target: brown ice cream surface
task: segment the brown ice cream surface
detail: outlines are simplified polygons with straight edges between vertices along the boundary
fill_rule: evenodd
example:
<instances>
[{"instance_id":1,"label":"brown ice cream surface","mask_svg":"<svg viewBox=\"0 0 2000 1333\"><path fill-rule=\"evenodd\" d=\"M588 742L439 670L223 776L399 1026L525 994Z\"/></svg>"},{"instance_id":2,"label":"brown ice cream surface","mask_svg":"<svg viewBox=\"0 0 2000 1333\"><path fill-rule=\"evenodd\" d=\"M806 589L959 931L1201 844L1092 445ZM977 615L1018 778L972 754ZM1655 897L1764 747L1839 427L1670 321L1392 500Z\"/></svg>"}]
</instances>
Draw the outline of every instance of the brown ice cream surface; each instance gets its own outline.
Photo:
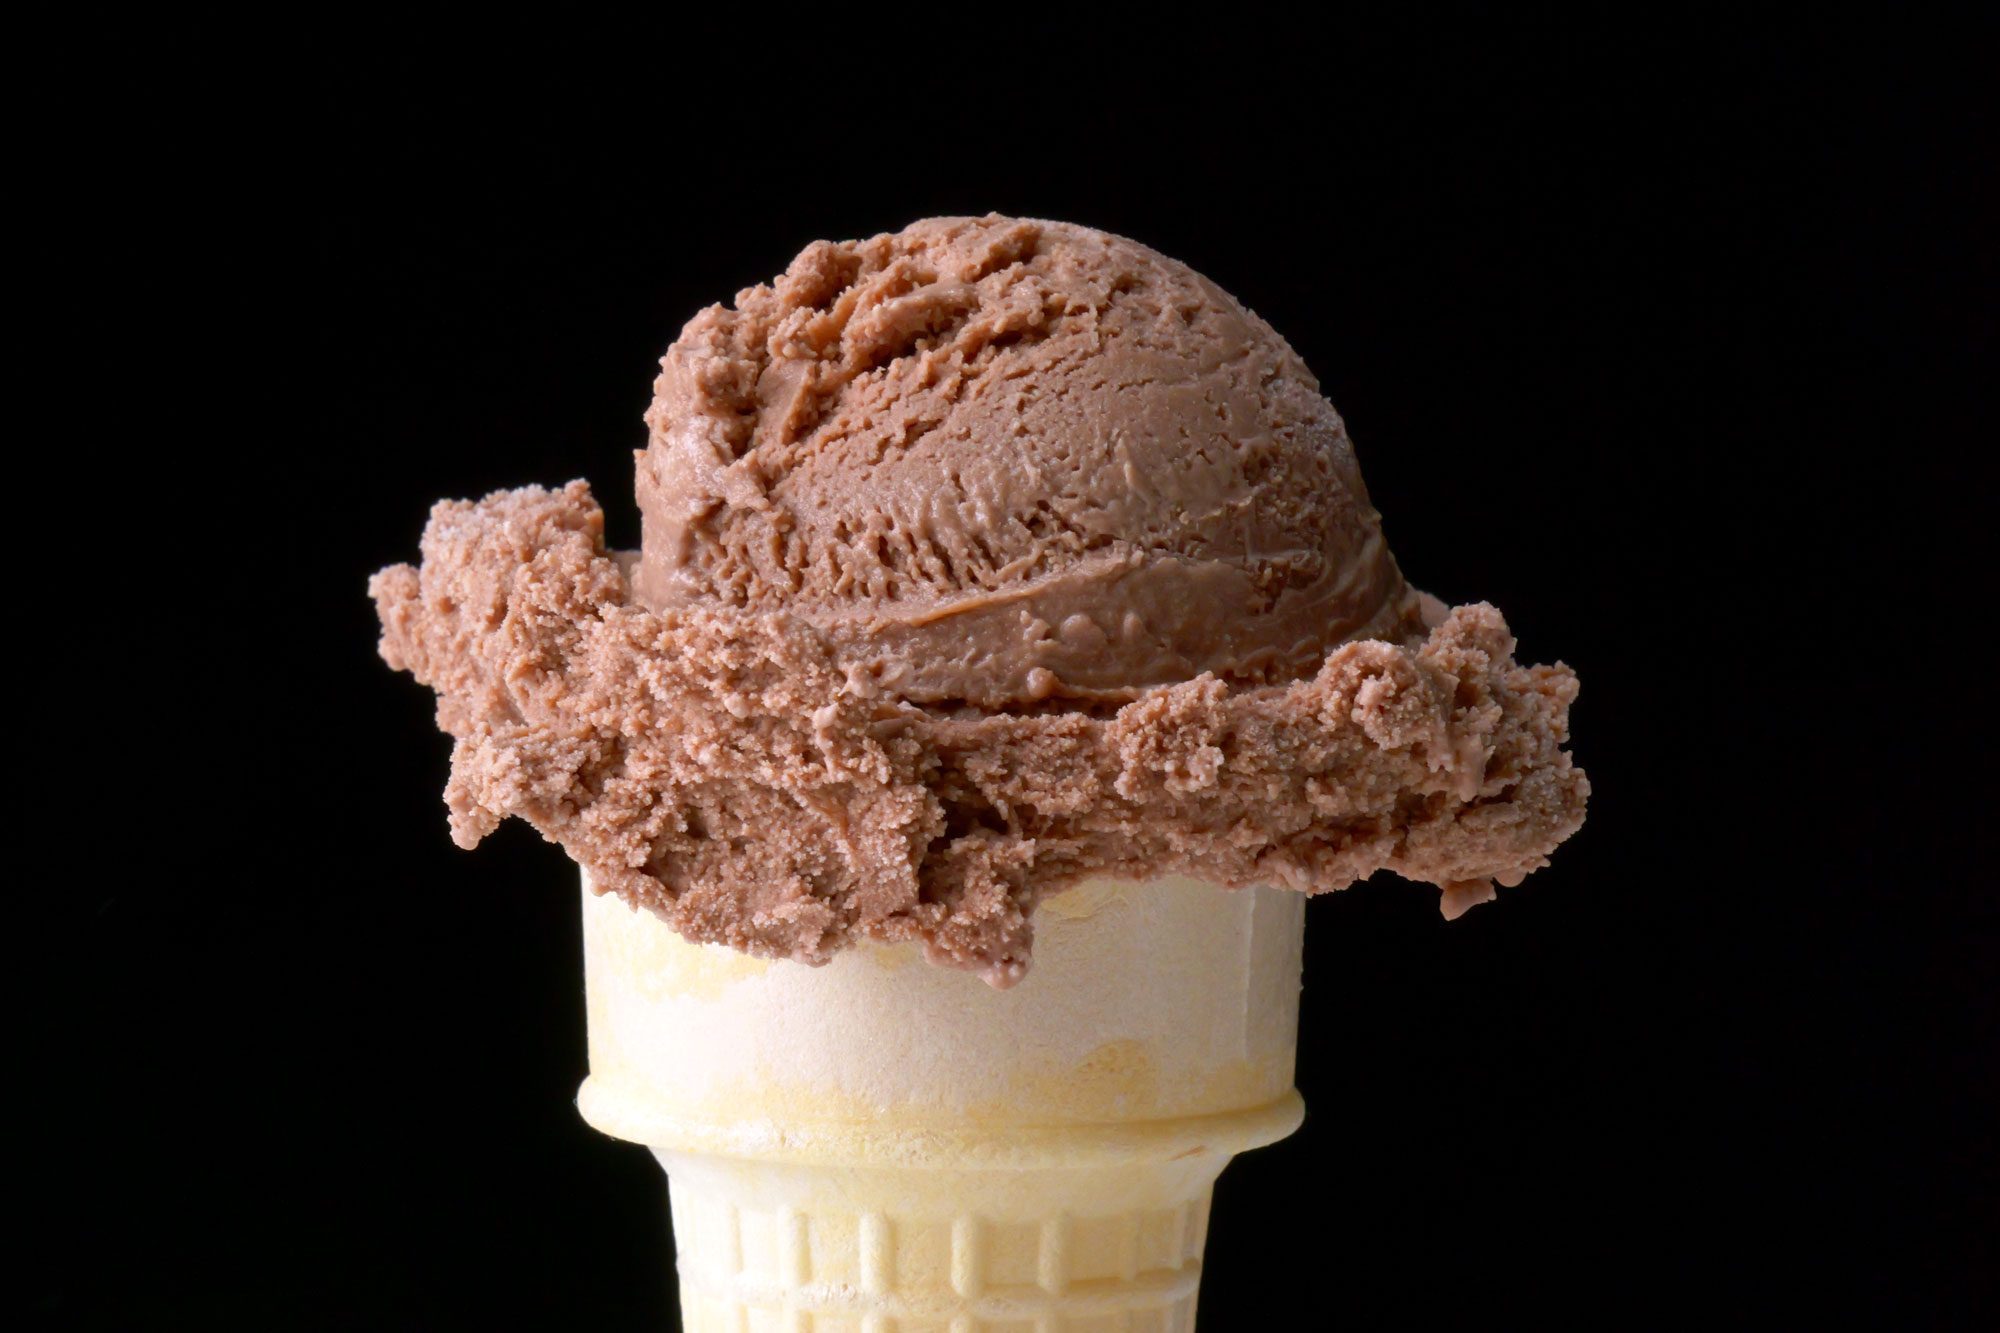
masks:
<instances>
[{"instance_id":1,"label":"brown ice cream surface","mask_svg":"<svg viewBox=\"0 0 2000 1333\"><path fill-rule=\"evenodd\" d=\"M809 246L780 278L695 317L663 359L637 479L645 532L635 591L647 605L783 610L812 625L835 656L912 702L964 701L991 709L1051 698L1128 700L1146 688L1211 672L1228 681L1270 681L1310 672L1339 641L1415 629L1415 602L1388 553L1341 421L1298 356L1274 331L1197 273L1132 242L1064 223L939 219L858 244Z\"/></svg>"},{"instance_id":2,"label":"brown ice cream surface","mask_svg":"<svg viewBox=\"0 0 2000 1333\"><path fill-rule=\"evenodd\" d=\"M604 549L601 512L581 482L435 507L418 568L394 566L373 579L387 661L437 689L440 725L457 739L447 796L455 839L471 847L508 815L522 816L589 870L595 885L656 912L689 938L817 963L858 938L925 940L931 957L1009 984L1027 967L1036 901L1085 878L1188 874L1230 887L1269 883L1319 893L1386 869L1441 886L1448 915L1520 880L1581 823L1588 782L1562 749L1577 681L1565 667L1522 667L1493 608L1421 605L1390 559L1341 421L1284 340L1205 278L1139 245L1075 226L992 218L935 220L859 243L811 245L778 280L696 315L664 358L637 471L644 549L637 559Z\"/></svg>"}]
</instances>

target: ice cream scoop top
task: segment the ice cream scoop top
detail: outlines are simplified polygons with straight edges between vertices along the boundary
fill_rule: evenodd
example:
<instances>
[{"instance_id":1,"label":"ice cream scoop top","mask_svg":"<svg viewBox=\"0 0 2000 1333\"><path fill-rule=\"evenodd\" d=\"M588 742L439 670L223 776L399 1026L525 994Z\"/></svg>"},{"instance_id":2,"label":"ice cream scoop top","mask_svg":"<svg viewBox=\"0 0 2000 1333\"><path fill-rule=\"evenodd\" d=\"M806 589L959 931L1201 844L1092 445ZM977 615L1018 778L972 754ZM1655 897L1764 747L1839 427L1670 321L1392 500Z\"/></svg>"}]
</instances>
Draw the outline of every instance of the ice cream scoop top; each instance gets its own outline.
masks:
<instances>
[{"instance_id":1,"label":"ice cream scoop top","mask_svg":"<svg viewBox=\"0 0 2000 1333\"><path fill-rule=\"evenodd\" d=\"M648 604L784 609L813 624L840 659L912 702L964 701L992 709L1056 698L1130 700L1149 687L1211 673L1231 682L1284 680L1316 668L1330 646L1354 637L1392 637L1416 628L1416 602L1387 551L1342 422L1299 357L1270 327L1196 272L1129 240L1068 224L987 218L930 220L868 241L810 245L776 281L698 314L663 358L637 478L645 535L636 592Z\"/></svg>"},{"instance_id":2,"label":"ice cream scoop top","mask_svg":"<svg viewBox=\"0 0 2000 1333\"><path fill-rule=\"evenodd\" d=\"M1581 823L1589 784L1564 750L1576 678L1562 665L1521 667L1497 611L1418 598L1391 560L1340 419L1285 341L1207 280L1140 245L1081 227L992 217L930 220L868 241L808 246L779 279L697 314L664 356L637 473L643 552L629 557L604 548L601 511L582 482L435 506L418 567L395 565L373 578L385 659L437 690L439 725L456 739L447 797L455 839L471 847L506 816L523 817L590 871L594 885L658 914L689 938L818 963L855 939L922 939L930 957L1009 985L1027 969L1038 900L1086 878L1190 875L1228 888L1262 883L1326 892L1383 869L1440 886L1448 915L1527 875Z\"/></svg>"}]
</instances>

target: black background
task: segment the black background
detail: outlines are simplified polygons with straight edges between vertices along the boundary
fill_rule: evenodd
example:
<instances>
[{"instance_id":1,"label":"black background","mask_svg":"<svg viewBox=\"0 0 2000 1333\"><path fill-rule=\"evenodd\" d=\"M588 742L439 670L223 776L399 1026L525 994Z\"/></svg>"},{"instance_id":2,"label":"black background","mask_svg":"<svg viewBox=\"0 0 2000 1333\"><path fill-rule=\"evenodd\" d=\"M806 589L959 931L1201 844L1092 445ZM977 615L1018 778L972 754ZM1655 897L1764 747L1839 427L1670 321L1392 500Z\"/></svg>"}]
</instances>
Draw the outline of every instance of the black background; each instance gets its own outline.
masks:
<instances>
[{"instance_id":1,"label":"black background","mask_svg":"<svg viewBox=\"0 0 2000 1333\"><path fill-rule=\"evenodd\" d=\"M187 317L145 325L143 358L185 358L201 374L145 424L204 515L125 560L144 648L169 696L131 761L169 778L104 800L160 834L63 883L59 930L19 946L61 999L28 1025L29 1056L51 1072L27 1104L28 1306L54 1327L674 1328L664 1183L647 1152L588 1130L571 1104L585 1065L574 875L559 852L512 824L471 855L450 846L439 799L448 755L425 692L377 661L365 576L412 554L430 501L583 476L606 502L614 544L637 542L626 487L656 358L697 308L778 272L807 240L871 235L928 214L996 211L1076 220L1139 239L1209 274L1290 338L1345 416L1404 571L1446 599L1495 601L1531 660L1564 659L1582 675L1574 748L1595 786L1589 822L1540 875L1450 927L1431 892L1385 878L1312 903L1299 1082L1310 1111L1300 1135L1237 1161L1220 1184L1204 1279L1203 1328L1753 1325L1834 1313L1906 1327L1981 1327L1995 1273L1993 863L1971 854L1993 814L1990 548L1994 244L1991 31L1898 24L1748 26L1721 15L1626 31L1437 15L1393 28L1131 34L1010 15L961 34L886 15L732 33L681 28L474 43L401 29L276 39L253 69L185 70L125 121L134 179L194 181L172 207L191 233L167 275Z\"/></svg>"}]
</instances>

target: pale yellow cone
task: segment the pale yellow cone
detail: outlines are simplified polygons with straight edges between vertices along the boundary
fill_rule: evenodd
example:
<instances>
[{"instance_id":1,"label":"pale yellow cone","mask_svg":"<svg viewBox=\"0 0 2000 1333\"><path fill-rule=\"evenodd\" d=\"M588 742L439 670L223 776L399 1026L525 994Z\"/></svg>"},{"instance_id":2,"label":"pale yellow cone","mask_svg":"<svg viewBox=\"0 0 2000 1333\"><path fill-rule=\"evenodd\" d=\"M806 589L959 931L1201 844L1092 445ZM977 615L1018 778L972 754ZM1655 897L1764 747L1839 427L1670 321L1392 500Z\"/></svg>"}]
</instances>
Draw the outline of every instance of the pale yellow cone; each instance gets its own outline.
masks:
<instances>
[{"instance_id":1,"label":"pale yellow cone","mask_svg":"<svg viewBox=\"0 0 2000 1333\"><path fill-rule=\"evenodd\" d=\"M584 1116L601 1131L651 1146L669 1174L684 1326L693 1333L775 1330L972 1333L1158 1333L1191 1329L1212 1185L1234 1153L1284 1137L1303 1115L1293 1083L1303 898L1264 888L1234 893L1172 879L1141 886L1096 882L1049 900L1039 915L1034 967L1015 989L997 993L972 975L929 966L909 947L862 946L822 968L753 959L719 947L690 945L650 915L586 892L584 905L591 1072L578 1097Z\"/></svg>"}]
</instances>

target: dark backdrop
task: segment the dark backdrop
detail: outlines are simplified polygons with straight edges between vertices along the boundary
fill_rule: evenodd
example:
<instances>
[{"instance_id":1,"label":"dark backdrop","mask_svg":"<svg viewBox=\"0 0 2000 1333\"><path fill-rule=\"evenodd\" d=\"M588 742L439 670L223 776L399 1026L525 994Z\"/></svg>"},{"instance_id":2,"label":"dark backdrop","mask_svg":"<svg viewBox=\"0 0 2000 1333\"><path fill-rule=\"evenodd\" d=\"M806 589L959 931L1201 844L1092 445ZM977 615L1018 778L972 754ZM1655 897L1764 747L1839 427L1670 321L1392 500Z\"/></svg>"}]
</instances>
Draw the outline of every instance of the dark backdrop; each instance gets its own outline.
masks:
<instances>
[{"instance_id":1,"label":"dark backdrop","mask_svg":"<svg viewBox=\"0 0 2000 1333\"><path fill-rule=\"evenodd\" d=\"M517 824L468 855L447 841L430 695L376 660L366 575L412 554L432 500L585 476L606 503L616 544L637 541L627 485L656 358L697 308L774 274L811 238L865 236L928 214L999 211L1087 222L1183 258L1264 315L1300 350L1346 418L1396 554L1420 587L1503 607L1529 660L1564 659L1582 675L1574 746L1596 789L1588 823L1542 874L1451 926L1432 892L1385 878L1312 903L1299 1082L1311 1110L1300 1135L1235 1163L1221 1182L1204 1281L1203 1328L1748 1325L1835 1311L1912 1326L1976 1326L1994 1271L1992 881L1969 850L1990 815L1990 500L1993 244L1990 32L1902 24L1749 28L1722 18L1643 31L1433 18L1393 31L1196 32L1165 42L1018 19L976 38L880 18L806 33L610 32L588 45L520 32L500 48L400 30L287 37L250 69L187 70L125 121L137 182L199 180L174 206L192 234L171 275L194 317L145 327L146 355L187 359L200 374L152 423L202 516L134 557L146 659L165 664L174 700L130 762L172 761L129 816L165 829L117 872L69 882L55 945L19 945L61 977L61 1004L28 1026L32 1053L57 1058L26 1137L32 1308L56 1326L655 1329L675 1326L664 1183L647 1153L588 1130L571 1103L585 1069L576 892L565 858Z\"/></svg>"}]
</instances>

